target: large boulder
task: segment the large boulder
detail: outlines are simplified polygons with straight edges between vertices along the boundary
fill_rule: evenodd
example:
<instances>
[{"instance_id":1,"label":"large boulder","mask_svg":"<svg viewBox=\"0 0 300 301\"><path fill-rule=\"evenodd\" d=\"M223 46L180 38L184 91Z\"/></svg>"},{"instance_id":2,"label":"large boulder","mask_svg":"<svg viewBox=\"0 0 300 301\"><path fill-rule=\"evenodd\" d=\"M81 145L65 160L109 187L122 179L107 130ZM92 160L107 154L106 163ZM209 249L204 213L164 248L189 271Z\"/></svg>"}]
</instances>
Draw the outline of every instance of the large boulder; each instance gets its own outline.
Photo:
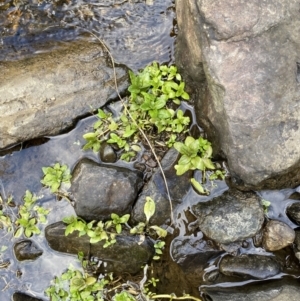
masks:
<instances>
[{"instance_id":1,"label":"large boulder","mask_svg":"<svg viewBox=\"0 0 300 301\"><path fill-rule=\"evenodd\" d=\"M16 143L36 138L45 135L56 135L71 127L79 116L85 116L91 111L91 107L96 108L103 106L106 102L118 96L114 87L114 70L108 64L108 57L99 43L77 41L52 52L40 53L35 56L18 61L0 61L0 112L1 116L0 123L0 150ZM128 85L127 70L121 67L116 67L116 76L120 91L124 91Z\"/></svg>"},{"instance_id":2,"label":"large boulder","mask_svg":"<svg viewBox=\"0 0 300 301\"><path fill-rule=\"evenodd\" d=\"M213 141L220 141L216 145L216 150L224 153L228 160L228 165L235 183L248 189L253 188L295 186L300 183L300 149L298 143L300 136L299 122L300 118L298 102L300 95L300 33L298 29L300 24L298 12L300 1L276 0L258 1L218 0L213 2L209 0L175 1L178 14L179 36L176 58L179 66L193 66L182 70L188 79L193 78L193 85L198 85L198 93L203 87L203 71L207 81L207 92L197 97L196 105L199 122L205 127Z\"/></svg>"}]
</instances>

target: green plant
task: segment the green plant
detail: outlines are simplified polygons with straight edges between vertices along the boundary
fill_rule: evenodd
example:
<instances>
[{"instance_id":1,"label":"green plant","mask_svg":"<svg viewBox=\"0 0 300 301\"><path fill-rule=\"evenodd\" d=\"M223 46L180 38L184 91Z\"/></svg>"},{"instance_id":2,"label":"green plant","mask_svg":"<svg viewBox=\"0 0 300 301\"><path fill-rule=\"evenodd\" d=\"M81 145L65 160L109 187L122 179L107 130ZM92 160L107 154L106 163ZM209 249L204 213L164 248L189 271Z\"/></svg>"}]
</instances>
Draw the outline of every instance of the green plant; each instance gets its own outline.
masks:
<instances>
[{"instance_id":1,"label":"green plant","mask_svg":"<svg viewBox=\"0 0 300 301\"><path fill-rule=\"evenodd\" d=\"M198 182L195 178L191 178L191 180L190 180L192 185L198 193L203 194L208 194L208 191L204 189L204 188L201 183Z\"/></svg>"},{"instance_id":2,"label":"green plant","mask_svg":"<svg viewBox=\"0 0 300 301\"><path fill-rule=\"evenodd\" d=\"M153 259L156 260L160 259L161 254L162 256L162 251L165 245L165 242L163 241L158 241L154 244L155 252L155 257L154 255Z\"/></svg>"},{"instance_id":3,"label":"green plant","mask_svg":"<svg viewBox=\"0 0 300 301\"><path fill-rule=\"evenodd\" d=\"M100 241L105 240L104 248L116 243L116 235L122 233L122 224L126 224L130 217L130 215L126 214L120 217L116 214L112 213L111 216L111 220L106 221L105 223L101 221L95 222L97 221L92 221L88 223L82 219L78 217L72 216L63 218L63 222L67 225L65 232L66 236L74 232L74 231L78 231L80 233L77 235L81 236L87 234L90 238L90 243L96 243Z\"/></svg>"},{"instance_id":4,"label":"green plant","mask_svg":"<svg viewBox=\"0 0 300 301\"><path fill-rule=\"evenodd\" d=\"M224 180L225 178L225 174L227 173L223 170L218 169L211 173L210 177L209 175L209 180L213 181L214 180L220 179Z\"/></svg>"},{"instance_id":5,"label":"green plant","mask_svg":"<svg viewBox=\"0 0 300 301\"><path fill-rule=\"evenodd\" d=\"M201 137L197 139L195 139L189 135L185 140L184 143L180 142L175 142L174 147L178 152L182 155L177 165L175 165L176 173L177 175L181 175L190 170L195 170L197 169L205 172L206 169L215 169L215 167L211 160L212 150L211 143L205 139Z\"/></svg>"},{"instance_id":6,"label":"green plant","mask_svg":"<svg viewBox=\"0 0 300 301\"><path fill-rule=\"evenodd\" d=\"M121 293L118 293L113 296L113 300L116 301L136 301L136 299L133 295L126 291L122 291Z\"/></svg>"},{"instance_id":7,"label":"green plant","mask_svg":"<svg viewBox=\"0 0 300 301\"><path fill-rule=\"evenodd\" d=\"M50 188L52 193L54 193L58 191L62 183L70 183L71 176L70 171L67 166L68 165L60 165L60 163L56 163L53 167L43 167L42 169L44 176L42 180L41 179L41 183Z\"/></svg>"},{"instance_id":8,"label":"green plant","mask_svg":"<svg viewBox=\"0 0 300 301\"><path fill-rule=\"evenodd\" d=\"M81 300L88 301L100 300L104 300L104 290L105 286L109 283L109 280L103 278L99 280L94 277L75 269L71 266L67 271L53 281L51 286L47 288L45 292L47 296L51 298L51 301L77 301Z\"/></svg>"},{"instance_id":9,"label":"green plant","mask_svg":"<svg viewBox=\"0 0 300 301\"><path fill-rule=\"evenodd\" d=\"M27 189L25 195L23 199L25 203L19 207L18 217L15 222L17 229L14 235L16 237L20 237L24 233L25 236L28 237L32 236L34 234L40 234L40 231L37 225L40 221L40 223L46 223L46 216L51 211L48 209L46 209L35 204L38 199L36 195L33 194Z\"/></svg>"},{"instance_id":10,"label":"green plant","mask_svg":"<svg viewBox=\"0 0 300 301\"><path fill-rule=\"evenodd\" d=\"M93 125L94 131L82 135L87 142L82 149L92 149L96 152L99 151L101 143L105 141L113 145L122 151L121 160L130 161L142 149L134 145L143 140L139 128L156 139L161 145L165 145L164 141L167 141L167 146L171 147L176 140L179 134L187 131L187 127L190 122L190 118L184 115L183 111L179 109L176 113L171 106L172 102L179 106L181 99L189 100L189 96L184 90L185 86L175 66L160 66L156 63L153 63L136 75L132 71L129 72L131 83L128 89L131 94L122 115L117 118L113 118L112 114L99 109L97 115L99 120ZM160 140L160 134L164 132L166 133Z\"/></svg>"},{"instance_id":11,"label":"green plant","mask_svg":"<svg viewBox=\"0 0 300 301\"><path fill-rule=\"evenodd\" d=\"M160 238L160 237L164 237L163 238L167 236L167 231L164 229L160 227L155 225L151 226L148 225L150 218L154 215L156 208L154 200L150 197L146 197L146 201L144 205L144 213L146 218L146 222L139 222L139 224L131 229L130 232L132 234L136 234L149 233L151 229L155 231L156 235Z\"/></svg>"},{"instance_id":12,"label":"green plant","mask_svg":"<svg viewBox=\"0 0 300 301\"><path fill-rule=\"evenodd\" d=\"M269 209L270 205L271 207L271 202L267 200L263 199L261 199L261 203L263 207L264 211L264 212L267 216Z\"/></svg>"}]
</instances>

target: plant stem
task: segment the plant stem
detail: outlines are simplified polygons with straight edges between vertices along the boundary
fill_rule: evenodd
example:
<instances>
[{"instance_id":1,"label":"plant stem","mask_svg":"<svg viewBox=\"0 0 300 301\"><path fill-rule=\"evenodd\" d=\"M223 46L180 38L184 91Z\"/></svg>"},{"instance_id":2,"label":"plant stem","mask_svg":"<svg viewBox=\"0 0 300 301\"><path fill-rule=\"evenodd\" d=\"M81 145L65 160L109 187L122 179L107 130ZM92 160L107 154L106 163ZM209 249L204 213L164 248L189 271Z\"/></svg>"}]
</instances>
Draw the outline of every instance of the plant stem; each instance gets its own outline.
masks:
<instances>
[{"instance_id":1,"label":"plant stem","mask_svg":"<svg viewBox=\"0 0 300 301\"><path fill-rule=\"evenodd\" d=\"M168 294L162 294L158 295L151 295L151 299L169 299L174 300L172 299L177 300L189 300L189 299L197 301L202 301L202 299L191 296L183 296L179 297Z\"/></svg>"}]
</instances>

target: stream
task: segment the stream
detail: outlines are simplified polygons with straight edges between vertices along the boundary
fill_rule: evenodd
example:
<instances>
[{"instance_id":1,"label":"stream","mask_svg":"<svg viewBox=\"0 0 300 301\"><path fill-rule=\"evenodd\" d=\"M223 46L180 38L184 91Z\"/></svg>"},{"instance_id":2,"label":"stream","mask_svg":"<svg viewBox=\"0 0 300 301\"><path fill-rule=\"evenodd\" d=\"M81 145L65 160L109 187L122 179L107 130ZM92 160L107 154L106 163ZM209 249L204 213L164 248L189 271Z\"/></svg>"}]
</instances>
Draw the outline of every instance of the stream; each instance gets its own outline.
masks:
<instances>
[{"instance_id":1,"label":"stream","mask_svg":"<svg viewBox=\"0 0 300 301\"><path fill-rule=\"evenodd\" d=\"M174 63L174 53L176 37L176 23L174 1L170 0L127 0L103 1L87 0L70 0L48 1L31 0L25 1L0 0L0 61L15 61L28 58L42 52L49 52L65 45L71 41L90 39L89 31L95 34L105 42L116 62L136 71L155 61L162 63ZM4 229L0 229L0 294L1 300L10 300L16 290L48 301L44 293L53 278L66 270L72 264L75 268L80 266L77 257L56 252L49 247L44 235L45 226L60 221L63 217L76 214L72 205L65 199L59 200L46 188L40 182L43 176L42 167L53 165L56 161L65 164L72 170L80 159L87 158L100 163L99 155L90 150L86 151L81 150L86 141L81 137L91 129L97 117L89 116L78 121L75 127L64 134L52 137L47 137L19 144L10 149L0 152L0 194L3 199L13 196L14 204L20 204L27 189L39 196L38 205L51 210L46 224L40 226L41 234L31 238L44 253L34 261L18 261L15 256L13 246L18 239L14 238L12 233L7 233ZM220 259L225 256L225 252L209 260L203 272L198 275L186 275L174 258L172 251L177 239L187 238L200 239L204 236L193 228L196 220L191 211L192 206L200 202L206 202L223 194L228 188L226 181L216 180L213 184L209 183L210 194L201 196L191 187L181 202L174 209L175 222L173 233L168 239L169 253L166 249L162 261L157 264L156 276L160 279L158 291L179 294L185 291L198 297L208 287L220 287L243 286L250 283L255 284L256 280L229 281L208 283L205 277L218 269ZM299 200L299 192L296 188L277 191L261 191L256 193L270 202L267 215L269 219L281 220L295 230L298 226L286 216L286 208ZM279 255L293 262L291 269L285 269L271 279L278 279L287 277L298 278L300 274L291 249ZM239 250L240 254L263 254L269 256L273 254L255 246L250 238ZM134 169L134 162L128 163L118 161L115 165ZM185 103L184 108L193 116L193 107ZM111 111L120 105L111 103L108 107ZM202 174L195 172L195 178L200 179Z\"/></svg>"}]
</instances>

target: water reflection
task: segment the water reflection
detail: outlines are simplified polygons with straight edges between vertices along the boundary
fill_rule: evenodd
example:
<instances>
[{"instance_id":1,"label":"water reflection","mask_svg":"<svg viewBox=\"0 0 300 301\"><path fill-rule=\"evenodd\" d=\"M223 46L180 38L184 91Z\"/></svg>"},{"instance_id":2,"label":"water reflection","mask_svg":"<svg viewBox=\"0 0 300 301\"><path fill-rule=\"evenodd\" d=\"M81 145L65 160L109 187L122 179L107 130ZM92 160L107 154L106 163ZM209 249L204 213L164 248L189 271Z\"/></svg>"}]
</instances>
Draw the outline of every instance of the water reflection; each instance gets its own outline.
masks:
<instances>
[{"instance_id":1,"label":"water reflection","mask_svg":"<svg viewBox=\"0 0 300 301\"><path fill-rule=\"evenodd\" d=\"M42 1L30 0L28 1L8 1L0 2L0 61L14 60L24 57L32 56L36 53L48 51L62 46L64 42L80 38L91 39L91 36L86 34L86 30L92 31L106 43L113 55L116 61L136 70L153 61L168 62L173 59L174 49L174 31L173 22L175 17L174 4L173 0L135 1L131 0L99 1L88 0L84 1L78 0Z\"/></svg>"}]
</instances>

